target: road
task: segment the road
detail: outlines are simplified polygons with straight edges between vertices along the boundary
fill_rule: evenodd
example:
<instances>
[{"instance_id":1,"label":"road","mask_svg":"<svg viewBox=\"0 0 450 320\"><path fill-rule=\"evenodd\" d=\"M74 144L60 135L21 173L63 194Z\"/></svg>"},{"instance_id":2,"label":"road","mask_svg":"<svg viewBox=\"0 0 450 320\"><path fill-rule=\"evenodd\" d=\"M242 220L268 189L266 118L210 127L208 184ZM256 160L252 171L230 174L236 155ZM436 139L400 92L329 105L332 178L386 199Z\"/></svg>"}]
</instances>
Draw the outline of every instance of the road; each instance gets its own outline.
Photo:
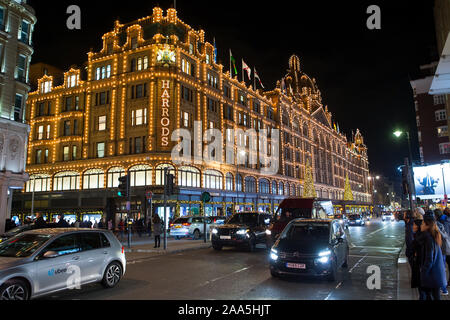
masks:
<instances>
[{"instance_id":1,"label":"road","mask_svg":"<svg viewBox=\"0 0 450 320\"><path fill-rule=\"evenodd\" d=\"M365 227L350 227L349 232L350 246L349 269L339 271L338 280L334 283L318 279L275 279L270 276L267 250L262 247L253 253L232 249L224 249L221 253L210 249L205 249L170 255L166 255L129 263L127 267L127 273L118 286L111 290L105 290L99 285L89 285L77 291L69 291L44 298L55 300L207 300L332 300L397 300L397 271L396 262L404 242L404 222L384 223L376 219ZM381 267L381 290L368 290L366 283L368 277L367 268L372 265Z\"/></svg>"}]
</instances>

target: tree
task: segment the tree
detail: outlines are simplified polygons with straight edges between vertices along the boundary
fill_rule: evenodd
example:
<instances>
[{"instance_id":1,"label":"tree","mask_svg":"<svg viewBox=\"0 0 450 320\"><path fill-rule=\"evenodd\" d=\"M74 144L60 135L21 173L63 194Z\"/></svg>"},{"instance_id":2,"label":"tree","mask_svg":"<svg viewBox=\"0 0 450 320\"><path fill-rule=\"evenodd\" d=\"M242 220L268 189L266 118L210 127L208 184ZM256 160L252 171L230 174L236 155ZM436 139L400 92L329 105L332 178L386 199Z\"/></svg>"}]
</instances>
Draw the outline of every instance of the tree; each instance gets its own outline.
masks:
<instances>
[{"instance_id":1,"label":"tree","mask_svg":"<svg viewBox=\"0 0 450 320\"><path fill-rule=\"evenodd\" d=\"M348 174L347 172L345 184L344 201L354 201L354 199L350 184Z\"/></svg>"},{"instance_id":2,"label":"tree","mask_svg":"<svg viewBox=\"0 0 450 320\"><path fill-rule=\"evenodd\" d=\"M306 198L316 198L317 194L315 189L312 171L312 169L308 159L306 164L305 175L304 193L303 197Z\"/></svg>"}]
</instances>

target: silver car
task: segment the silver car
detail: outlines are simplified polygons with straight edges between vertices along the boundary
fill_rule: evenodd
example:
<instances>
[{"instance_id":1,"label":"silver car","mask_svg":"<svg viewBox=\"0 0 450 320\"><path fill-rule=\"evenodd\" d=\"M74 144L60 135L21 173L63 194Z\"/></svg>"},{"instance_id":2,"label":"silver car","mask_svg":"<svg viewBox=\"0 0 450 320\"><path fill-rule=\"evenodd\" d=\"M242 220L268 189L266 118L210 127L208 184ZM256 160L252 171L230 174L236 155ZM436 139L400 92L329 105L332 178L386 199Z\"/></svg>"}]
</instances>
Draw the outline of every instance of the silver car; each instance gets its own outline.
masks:
<instances>
[{"instance_id":1,"label":"silver car","mask_svg":"<svg viewBox=\"0 0 450 320\"><path fill-rule=\"evenodd\" d=\"M116 286L124 275L126 268L126 261L124 247L111 232L100 230L76 229L44 229L24 232L0 244L0 300L26 300L69 289L80 289L82 285L93 283L102 283L105 288L112 288Z\"/></svg>"}]
</instances>

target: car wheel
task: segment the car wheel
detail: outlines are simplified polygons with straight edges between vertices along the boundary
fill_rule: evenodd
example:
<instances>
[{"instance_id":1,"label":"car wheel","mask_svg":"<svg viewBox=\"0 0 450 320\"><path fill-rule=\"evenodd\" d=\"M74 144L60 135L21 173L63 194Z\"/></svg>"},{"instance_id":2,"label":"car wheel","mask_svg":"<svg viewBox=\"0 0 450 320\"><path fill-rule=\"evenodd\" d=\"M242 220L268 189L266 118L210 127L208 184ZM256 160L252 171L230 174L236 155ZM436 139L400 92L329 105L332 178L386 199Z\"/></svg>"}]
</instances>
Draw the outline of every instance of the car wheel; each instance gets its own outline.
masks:
<instances>
[{"instance_id":1,"label":"car wheel","mask_svg":"<svg viewBox=\"0 0 450 320\"><path fill-rule=\"evenodd\" d=\"M337 278L337 267L335 263L334 262L332 271L330 275L328 275L327 280L330 282L335 282Z\"/></svg>"},{"instance_id":2,"label":"car wheel","mask_svg":"<svg viewBox=\"0 0 450 320\"><path fill-rule=\"evenodd\" d=\"M195 240L199 240L200 238L200 232L198 229L194 231L194 235L193 239Z\"/></svg>"},{"instance_id":3,"label":"car wheel","mask_svg":"<svg viewBox=\"0 0 450 320\"><path fill-rule=\"evenodd\" d=\"M113 262L106 268L104 276L102 281L102 285L106 288L114 288L120 281L122 277L122 269L121 265L117 262Z\"/></svg>"},{"instance_id":4,"label":"car wheel","mask_svg":"<svg viewBox=\"0 0 450 320\"><path fill-rule=\"evenodd\" d=\"M222 250L222 246L213 244L212 246L215 251L221 251Z\"/></svg>"},{"instance_id":5,"label":"car wheel","mask_svg":"<svg viewBox=\"0 0 450 320\"><path fill-rule=\"evenodd\" d=\"M30 291L27 285L24 281L20 280L10 280L3 284L0 288L0 300L12 301L29 300L30 298Z\"/></svg>"}]
</instances>

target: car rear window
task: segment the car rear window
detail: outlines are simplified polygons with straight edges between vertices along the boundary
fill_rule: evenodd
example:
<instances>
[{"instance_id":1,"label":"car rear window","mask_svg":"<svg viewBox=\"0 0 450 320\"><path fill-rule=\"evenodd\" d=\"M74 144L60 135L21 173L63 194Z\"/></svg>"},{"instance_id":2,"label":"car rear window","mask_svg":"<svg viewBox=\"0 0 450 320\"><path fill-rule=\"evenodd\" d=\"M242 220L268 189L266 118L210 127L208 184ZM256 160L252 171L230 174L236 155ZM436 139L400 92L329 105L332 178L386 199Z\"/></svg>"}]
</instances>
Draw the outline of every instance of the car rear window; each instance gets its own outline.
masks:
<instances>
[{"instance_id":1,"label":"car rear window","mask_svg":"<svg viewBox=\"0 0 450 320\"><path fill-rule=\"evenodd\" d=\"M201 218L193 218L192 221L192 223L203 223L203 219Z\"/></svg>"},{"instance_id":2,"label":"car rear window","mask_svg":"<svg viewBox=\"0 0 450 320\"><path fill-rule=\"evenodd\" d=\"M289 228L282 233L281 239L284 239L298 241L325 240L324 239L329 239L330 229L329 225L325 224L293 224Z\"/></svg>"}]
</instances>

